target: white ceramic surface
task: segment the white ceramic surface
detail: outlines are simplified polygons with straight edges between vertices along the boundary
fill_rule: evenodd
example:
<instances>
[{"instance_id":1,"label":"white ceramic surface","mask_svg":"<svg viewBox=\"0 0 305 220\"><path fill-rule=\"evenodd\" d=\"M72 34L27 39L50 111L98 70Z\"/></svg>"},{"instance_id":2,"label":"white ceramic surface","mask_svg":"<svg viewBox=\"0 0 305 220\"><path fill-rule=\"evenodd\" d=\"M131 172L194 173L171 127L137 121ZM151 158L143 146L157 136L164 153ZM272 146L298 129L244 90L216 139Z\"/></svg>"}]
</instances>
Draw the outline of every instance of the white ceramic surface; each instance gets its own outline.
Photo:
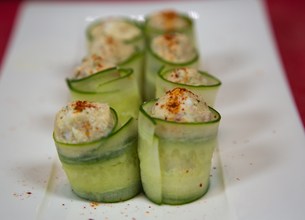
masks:
<instances>
[{"instance_id":1,"label":"white ceramic surface","mask_svg":"<svg viewBox=\"0 0 305 220\"><path fill-rule=\"evenodd\" d=\"M291 96L274 44L264 7L263 2L254 0L220 0L216 1L141 2L133 1L127 4L123 1L111 3L33 2L24 3L1 71L0 86L0 208L0 219L6 219L178 219L248 220L267 219L304 219L305 212L305 141L303 129ZM95 18L113 15L141 16L165 8L173 8L181 11L190 12L197 17L196 24L197 36L201 58L201 68L220 78L223 84L218 95L215 108L223 115L219 133L219 146L214 155L210 190L202 199L186 205L178 206L159 206L152 203L142 195L125 202L113 204L93 204L78 198L72 192L58 159L52 136L54 114L70 99L65 80L86 53L84 30L89 21Z\"/></svg>"}]
</instances>

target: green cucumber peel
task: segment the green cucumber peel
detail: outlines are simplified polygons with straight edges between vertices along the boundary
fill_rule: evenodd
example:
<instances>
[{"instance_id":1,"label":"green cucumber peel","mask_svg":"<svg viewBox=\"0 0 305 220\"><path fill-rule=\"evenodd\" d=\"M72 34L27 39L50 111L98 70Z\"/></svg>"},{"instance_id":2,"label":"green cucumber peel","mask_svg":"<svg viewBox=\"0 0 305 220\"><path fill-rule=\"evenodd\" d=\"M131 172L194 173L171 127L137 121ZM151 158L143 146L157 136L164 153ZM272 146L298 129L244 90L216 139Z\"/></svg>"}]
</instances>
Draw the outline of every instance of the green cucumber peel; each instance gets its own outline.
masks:
<instances>
[{"instance_id":1,"label":"green cucumber peel","mask_svg":"<svg viewBox=\"0 0 305 220\"><path fill-rule=\"evenodd\" d=\"M103 89L103 86L130 76L133 72L133 70L131 69L125 69L117 67L113 67L96 73L86 77L79 79L66 79L67 84L70 90L74 91L74 92L90 94L101 93L107 93L116 91L119 89L111 89L107 91L108 90Z\"/></svg>"}]
</instances>

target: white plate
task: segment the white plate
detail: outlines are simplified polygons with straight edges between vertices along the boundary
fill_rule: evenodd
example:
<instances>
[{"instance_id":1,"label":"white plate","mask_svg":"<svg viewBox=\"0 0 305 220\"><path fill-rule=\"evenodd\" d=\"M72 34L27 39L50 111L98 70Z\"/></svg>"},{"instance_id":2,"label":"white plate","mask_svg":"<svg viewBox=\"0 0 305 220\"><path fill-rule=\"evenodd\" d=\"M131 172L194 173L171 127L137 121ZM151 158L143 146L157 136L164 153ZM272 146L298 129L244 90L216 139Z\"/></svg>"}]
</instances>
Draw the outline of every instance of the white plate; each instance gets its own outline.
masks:
<instances>
[{"instance_id":1,"label":"white plate","mask_svg":"<svg viewBox=\"0 0 305 220\"><path fill-rule=\"evenodd\" d=\"M0 144L1 148L0 161L0 195L1 219L170 219L247 219L303 219L305 214L305 142L303 130L286 82L274 45L262 1L251 1L232 1L172 2L152 2L110 3L28 2L24 3L2 71L0 83ZM214 155L210 190L203 198L190 204L180 206L154 205L142 195L123 203L94 205L75 196L72 192L59 162L52 138L53 121L55 112L68 101L69 95L64 79L71 74L74 67L86 53L84 30L90 19L110 15L143 15L165 8L172 8L182 11L193 12L200 17L196 20L196 26L201 55L202 69L207 70L221 79L223 83L217 100L216 107L222 115L219 137L219 147Z\"/></svg>"}]
</instances>

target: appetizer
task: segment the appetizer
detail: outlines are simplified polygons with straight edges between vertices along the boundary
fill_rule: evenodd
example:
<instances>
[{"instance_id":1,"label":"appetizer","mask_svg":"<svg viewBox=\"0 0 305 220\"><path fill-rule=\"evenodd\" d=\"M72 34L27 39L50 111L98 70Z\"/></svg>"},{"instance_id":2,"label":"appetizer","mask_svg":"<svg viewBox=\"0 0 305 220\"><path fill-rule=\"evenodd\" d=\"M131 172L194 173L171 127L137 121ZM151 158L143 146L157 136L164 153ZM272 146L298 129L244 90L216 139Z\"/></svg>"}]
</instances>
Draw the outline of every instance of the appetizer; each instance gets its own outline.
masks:
<instances>
[{"instance_id":1,"label":"appetizer","mask_svg":"<svg viewBox=\"0 0 305 220\"><path fill-rule=\"evenodd\" d=\"M94 54L103 57L108 63L112 63L116 66L123 68L129 68L133 69L135 78L137 85L141 92L143 85L143 74L144 52L131 44L127 44L122 41L115 38L111 36L101 36L93 42L89 48L89 54Z\"/></svg>"},{"instance_id":2,"label":"appetizer","mask_svg":"<svg viewBox=\"0 0 305 220\"><path fill-rule=\"evenodd\" d=\"M155 97L155 79L162 66L171 67L180 67L191 66L197 68L199 55L196 49L192 44L190 39L184 34L178 33L171 33L167 34L159 35L155 37L149 42L147 54L146 58L145 85L145 99L151 99Z\"/></svg>"},{"instance_id":3,"label":"appetizer","mask_svg":"<svg viewBox=\"0 0 305 220\"><path fill-rule=\"evenodd\" d=\"M100 37L109 36L128 44L133 44L139 48L144 48L144 34L141 25L138 21L125 17L109 17L104 19L98 19L88 26L86 31L87 35L87 40L89 45L93 42L99 39Z\"/></svg>"},{"instance_id":4,"label":"appetizer","mask_svg":"<svg viewBox=\"0 0 305 220\"><path fill-rule=\"evenodd\" d=\"M133 197L139 193L141 188L137 151L137 126L136 121L132 117L123 126L118 127L118 119L115 110L111 108L105 103L101 103L78 100L70 103L59 111L56 115L55 120L53 137L61 163L70 183L74 193L81 197L92 201L103 202L119 202Z\"/></svg>"},{"instance_id":5,"label":"appetizer","mask_svg":"<svg viewBox=\"0 0 305 220\"><path fill-rule=\"evenodd\" d=\"M109 104L112 108L116 109L118 115L121 122L125 123L130 117L137 118L138 116L139 107L142 101L138 87L135 79L133 70L114 67L115 68L109 68L83 78L79 79L67 79L67 83L73 100L85 100L99 102L104 102Z\"/></svg>"},{"instance_id":6,"label":"appetizer","mask_svg":"<svg viewBox=\"0 0 305 220\"><path fill-rule=\"evenodd\" d=\"M205 72L195 69L197 68L185 67L178 67L180 68L161 69L158 74L156 80L156 97L160 97L167 91L174 89L176 87L180 87L185 88L191 91L196 94L200 97L205 100L208 105L213 107L214 105L217 93L221 85L221 81L215 77Z\"/></svg>"},{"instance_id":7,"label":"appetizer","mask_svg":"<svg viewBox=\"0 0 305 220\"><path fill-rule=\"evenodd\" d=\"M157 35L168 33L177 32L186 34L188 37L194 40L193 20L187 15L173 10L168 9L170 10L164 10L155 12L148 16L147 16L145 24L145 32L148 37L151 38Z\"/></svg>"},{"instance_id":8,"label":"appetizer","mask_svg":"<svg viewBox=\"0 0 305 220\"><path fill-rule=\"evenodd\" d=\"M221 116L217 111L207 105L201 98L185 88L175 88L159 98L145 103L140 107L139 121L138 125L139 141L138 151L140 162L141 177L143 189L147 197L152 201L158 204L183 204L194 201L204 195L208 189L212 155L217 143L217 138L218 128Z\"/></svg>"}]
</instances>

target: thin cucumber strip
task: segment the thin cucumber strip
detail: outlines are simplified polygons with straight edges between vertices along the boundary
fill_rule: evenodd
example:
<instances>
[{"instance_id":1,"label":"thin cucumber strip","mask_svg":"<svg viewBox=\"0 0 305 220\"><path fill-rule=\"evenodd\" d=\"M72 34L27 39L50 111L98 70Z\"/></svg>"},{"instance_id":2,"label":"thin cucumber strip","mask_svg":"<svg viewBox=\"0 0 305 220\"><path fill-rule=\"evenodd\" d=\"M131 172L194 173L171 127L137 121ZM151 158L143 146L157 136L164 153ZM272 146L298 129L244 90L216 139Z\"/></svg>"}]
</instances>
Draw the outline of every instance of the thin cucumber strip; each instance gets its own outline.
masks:
<instances>
[{"instance_id":1,"label":"thin cucumber strip","mask_svg":"<svg viewBox=\"0 0 305 220\"><path fill-rule=\"evenodd\" d=\"M221 117L219 113L214 109L210 108L214 115L214 119L208 122L196 123L179 123L166 121L150 117L149 113L154 101L150 101L142 105L140 109L139 124L139 147L139 155L143 188L145 193L149 199L158 204L184 204L196 200L205 194L208 189L212 155L214 150L217 145L217 138L218 128Z\"/></svg>"},{"instance_id":2,"label":"thin cucumber strip","mask_svg":"<svg viewBox=\"0 0 305 220\"><path fill-rule=\"evenodd\" d=\"M138 116L138 110L140 105L142 101L141 97L134 74L132 69L112 68L98 73L80 80L67 80L67 84L69 88L72 98L72 100L82 100L102 102L108 103L110 106L116 110L120 121L121 121L121 125L127 121L130 117L137 118ZM118 75L118 77L114 79L111 78L116 75ZM102 79L105 77L107 80ZM90 87L85 90L86 87Z\"/></svg>"},{"instance_id":3,"label":"thin cucumber strip","mask_svg":"<svg viewBox=\"0 0 305 220\"><path fill-rule=\"evenodd\" d=\"M161 68L161 69L157 75L156 82L156 97L160 97L166 93L166 92L175 88L178 87L184 88L190 91L199 96L204 100L205 100L208 105L212 107L214 106L217 94L221 85L222 84L220 80L214 76L206 72L202 71L198 71L207 81L208 82L204 85L198 85L198 86L172 82L166 79L165 76L175 69L171 68L165 70L165 68Z\"/></svg>"},{"instance_id":4,"label":"thin cucumber strip","mask_svg":"<svg viewBox=\"0 0 305 220\"><path fill-rule=\"evenodd\" d=\"M93 163L113 158L120 155L124 153L124 152L130 145L134 145L137 140L137 123L135 119L129 119L127 123L124 124L121 128L116 131L111 133L109 136L101 138L101 139L95 142L86 144L79 144L61 145L58 143L56 143L58 151L59 156L62 161L73 164L78 163ZM80 152L81 151L86 153L79 154L72 151Z\"/></svg>"},{"instance_id":5,"label":"thin cucumber strip","mask_svg":"<svg viewBox=\"0 0 305 220\"><path fill-rule=\"evenodd\" d=\"M133 197L140 192L141 189L139 163L137 149L137 122L135 119L131 118L120 128L111 133L110 135L101 139L98 147L88 150L87 153L77 157L69 152L69 154L65 154L59 153L67 151L58 151L59 157L73 190L79 196L89 200L101 202L119 202ZM81 148L91 148L90 144L87 146L83 144L79 146L75 143L73 148L77 151ZM59 146L60 149L68 146Z\"/></svg>"},{"instance_id":6,"label":"thin cucumber strip","mask_svg":"<svg viewBox=\"0 0 305 220\"><path fill-rule=\"evenodd\" d=\"M139 141L138 150L139 158L146 158L141 160L140 164L141 178L143 188L146 195L149 199L158 204L162 204L162 184L160 163L158 138L154 137L155 127L155 123L148 118L142 110L139 114L138 130L139 136Z\"/></svg>"},{"instance_id":7,"label":"thin cucumber strip","mask_svg":"<svg viewBox=\"0 0 305 220\"><path fill-rule=\"evenodd\" d=\"M99 72L81 79L67 79L67 84L76 90L82 92L106 92L104 88L103 90L103 85L111 82L118 79L129 76L129 75L133 73L131 69L123 69L121 70L115 67L114 67Z\"/></svg>"}]
</instances>

